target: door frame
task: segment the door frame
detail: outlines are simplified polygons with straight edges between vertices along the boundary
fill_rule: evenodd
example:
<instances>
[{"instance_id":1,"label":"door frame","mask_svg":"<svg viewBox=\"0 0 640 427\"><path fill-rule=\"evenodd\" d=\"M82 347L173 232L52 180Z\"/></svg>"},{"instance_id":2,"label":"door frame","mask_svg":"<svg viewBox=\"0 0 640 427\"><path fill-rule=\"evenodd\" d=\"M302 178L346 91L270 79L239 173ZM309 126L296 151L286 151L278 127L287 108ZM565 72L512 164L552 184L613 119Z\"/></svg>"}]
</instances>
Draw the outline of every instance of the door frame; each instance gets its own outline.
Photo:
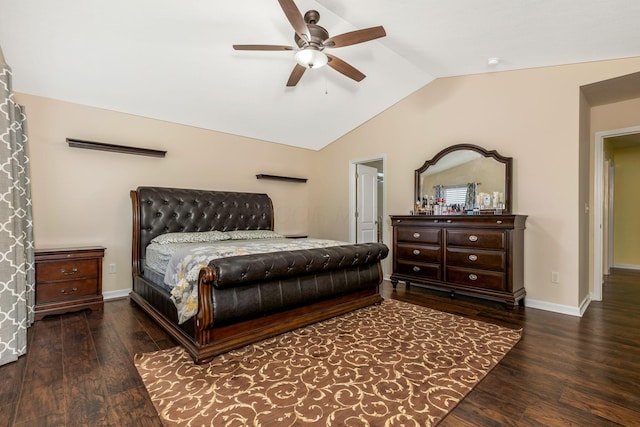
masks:
<instances>
[{"instance_id":1,"label":"door frame","mask_svg":"<svg viewBox=\"0 0 640 427\"><path fill-rule=\"evenodd\" d=\"M640 126L623 128L597 132L595 134L594 161L593 163L594 177L593 195L594 199L593 226L593 251L594 255L593 264L593 291L591 297L592 300L601 301L603 292L603 231L604 191L604 178L603 174L604 160L604 141L606 138L631 134L640 133ZM612 233L613 229L608 232Z\"/></svg>"},{"instance_id":2,"label":"door frame","mask_svg":"<svg viewBox=\"0 0 640 427\"><path fill-rule=\"evenodd\" d=\"M356 220L355 216L356 208L356 184L356 166L359 164L365 164L377 161L382 161L382 173L386 175L386 155L381 155L357 159L349 161L349 239L352 244L356 241ZM385 176L382 187L382 212L379 212L379 217L383 218L382 231L382 241L387 242L387 227L384 226L384 218L386 218L386 190L387 180Z\"/></svg>"}]
</instances>

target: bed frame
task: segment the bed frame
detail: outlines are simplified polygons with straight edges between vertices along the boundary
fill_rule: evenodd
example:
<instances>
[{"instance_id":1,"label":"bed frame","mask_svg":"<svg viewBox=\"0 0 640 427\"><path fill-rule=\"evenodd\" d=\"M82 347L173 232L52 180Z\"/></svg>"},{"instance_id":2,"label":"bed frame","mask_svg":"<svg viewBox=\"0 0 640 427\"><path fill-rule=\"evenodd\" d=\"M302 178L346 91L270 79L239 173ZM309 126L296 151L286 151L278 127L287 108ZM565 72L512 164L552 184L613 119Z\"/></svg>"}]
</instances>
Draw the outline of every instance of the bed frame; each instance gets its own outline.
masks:
<instances>
[{"instance_id":1,"label":"bed frame","mask_svg":"<svg viewBox=\"0 0 640 427\"><path fill-rule=\"evenodd\" d=\"M196 316L182 324L178 324L176 309L167 290L144 277L145 248L154 237L164 233L177 232L248 230L273 230L273 208L271 200L266 194L212 191L156 187L141 187L131 192L133 215L132 256L133 289L129 297L192 355L196 363L203 363L224 352L291 330L363 307L380 302L379 286L383 279L381 261L388 255L388 248L382 243L353 244L335 247L240 256L214 260L200 271L198 283L198 308ZM235 307L230 307L227 301L236 301Z\"/></svg>"}]
</instances>

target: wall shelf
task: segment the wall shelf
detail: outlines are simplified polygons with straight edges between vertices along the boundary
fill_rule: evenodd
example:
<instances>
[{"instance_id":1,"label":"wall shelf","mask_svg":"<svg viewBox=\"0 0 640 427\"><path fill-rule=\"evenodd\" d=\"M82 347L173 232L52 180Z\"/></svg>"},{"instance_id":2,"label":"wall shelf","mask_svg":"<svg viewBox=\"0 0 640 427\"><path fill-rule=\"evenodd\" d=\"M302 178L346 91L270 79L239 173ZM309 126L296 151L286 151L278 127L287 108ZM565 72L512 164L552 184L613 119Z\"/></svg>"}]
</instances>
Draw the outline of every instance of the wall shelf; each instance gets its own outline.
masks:
<instances>
[{"instance_id":1,"label":"wall shelf","mask_svg":"<svg viewBox=\"0 0 640 427\"><path fill-rule=\"evenodd\" d=\"M273 175L265 174L257 174L256 177L258 179L265 179L276 180L294 182L302 183L307 182L307 178L301 178L282 176Z\"/></svg>"},{"instance_id":2,"label":"wall shelf","mask_svg":"<svg viewBox=\"0 0 640 427\"><path fill-rule=\"evenodd\" d=\"M166 151L151 149L118 145L113 144L90 141L68 138L65 139L70 147L89 149L122 153L155 157L165 157Z\"/></svg>"}]
</instances>

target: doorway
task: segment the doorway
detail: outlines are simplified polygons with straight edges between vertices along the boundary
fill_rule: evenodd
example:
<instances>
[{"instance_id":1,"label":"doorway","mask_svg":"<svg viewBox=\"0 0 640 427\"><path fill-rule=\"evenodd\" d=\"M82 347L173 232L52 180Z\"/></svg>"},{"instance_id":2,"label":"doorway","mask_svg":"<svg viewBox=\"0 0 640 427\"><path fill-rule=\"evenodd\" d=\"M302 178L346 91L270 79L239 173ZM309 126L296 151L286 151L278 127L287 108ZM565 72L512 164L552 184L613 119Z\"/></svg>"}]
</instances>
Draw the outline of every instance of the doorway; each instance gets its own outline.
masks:
<instances>
[{"instance_id":1,"label":"doorway","mask_svg":"<svg viewBox=\"0 0 640 427\"><path fill-rule=\"evenodd\" d=\"M602 300L604 276L609 273L610 268L616 266L614 255L614 238L615 232L613 192L615 178L608 153L615 147L640 145L640 126L599 132L595 133L594 167L594 227L593 231L594 239L594 260L593 267L594 287L592 299L598 301Z\"/></svg>"},{"instance_id":2,"label":"doorway","mask_svg":"<svg viewBox=\"0 0 640 427\"><path fill-rule=\"evenodd\" d=\"M384 209L386 205L384 171L385 159L384 155L370 158L350 161L349 231L350 241L355 243L378 242L385 241L385 231L383 225Z\"/></svg>"}]
</instances>

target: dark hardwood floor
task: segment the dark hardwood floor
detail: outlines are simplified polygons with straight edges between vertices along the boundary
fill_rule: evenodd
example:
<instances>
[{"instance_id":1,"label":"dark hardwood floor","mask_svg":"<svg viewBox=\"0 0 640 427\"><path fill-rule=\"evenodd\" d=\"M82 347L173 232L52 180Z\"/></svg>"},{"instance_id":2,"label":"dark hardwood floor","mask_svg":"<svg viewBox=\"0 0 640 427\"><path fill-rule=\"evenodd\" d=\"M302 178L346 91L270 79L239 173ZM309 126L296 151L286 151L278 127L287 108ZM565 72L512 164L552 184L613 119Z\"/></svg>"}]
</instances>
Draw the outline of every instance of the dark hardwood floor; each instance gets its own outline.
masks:
<instances>
[{"instance_id":1,"label":"dark hardwood floor","mask_svg":"<svg viewBox=\"0 0 640 427\"><path fill-rule=\"evenodd\" d=\"M524 328L523 338L503 360L442 422L440 426L640 426L640 272L617 270L605 281L603 302L592 302L584 316L580 318L527 308L505 309L503 305L459 296L452 300L447 294L399 284L395 292L386 281L382 287L383 296L426 306L513 328ZM29 352L16 362L0 367L0 426L162 426L133 364L134 354L175 346L172 340L135 306L125 299L105 303L104 312L80 312L50 317L36 323L29 331Z\"/></svg>"}]
</instances>

